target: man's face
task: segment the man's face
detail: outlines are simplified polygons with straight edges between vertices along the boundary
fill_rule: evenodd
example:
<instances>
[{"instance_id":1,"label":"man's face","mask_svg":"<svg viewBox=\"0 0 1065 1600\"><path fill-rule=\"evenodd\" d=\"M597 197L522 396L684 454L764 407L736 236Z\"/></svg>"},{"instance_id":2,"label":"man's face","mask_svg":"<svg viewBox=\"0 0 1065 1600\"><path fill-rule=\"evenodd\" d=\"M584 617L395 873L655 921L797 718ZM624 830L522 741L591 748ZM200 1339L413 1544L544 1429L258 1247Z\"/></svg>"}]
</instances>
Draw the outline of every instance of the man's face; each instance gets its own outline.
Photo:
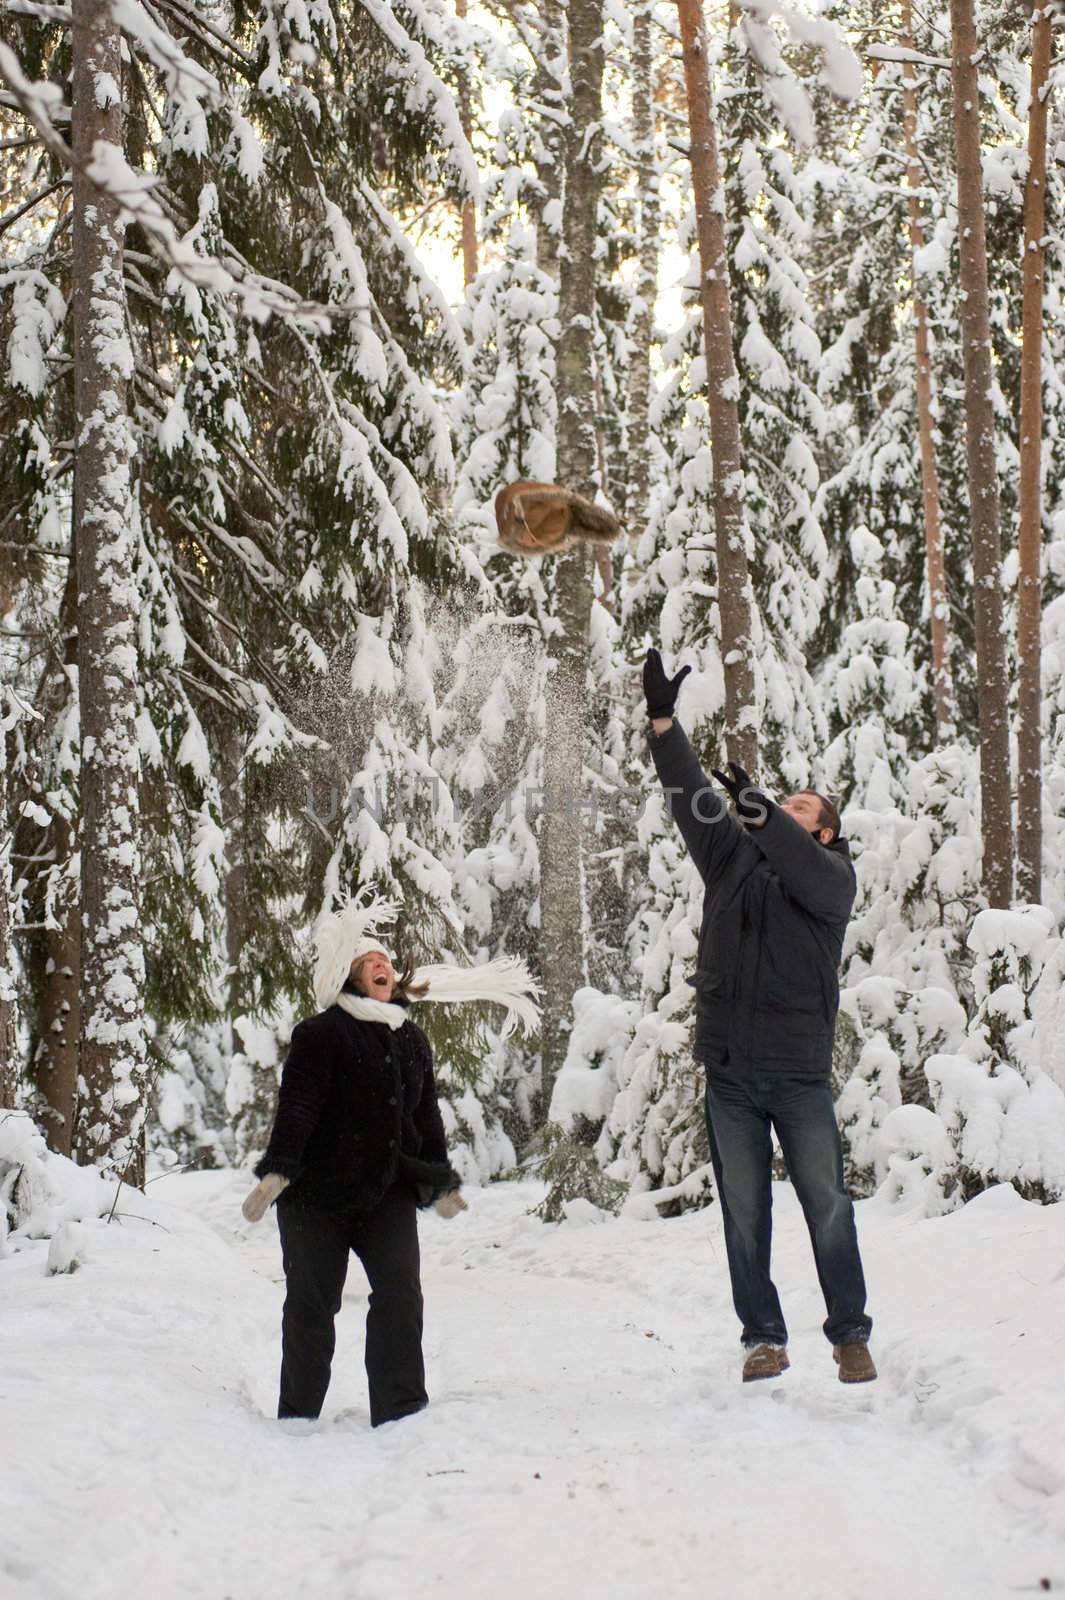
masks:
<instances>
[{"instance_id":1,"label":"man's face","mask_svg":"<svg viewBox=\"0 0 1065 1600\"><path fill-rule=\"evenodd\" d=\"M806 792L800 792L789 797L781 803L780 809L796 820L808 832L817 838L824 844L831 842L833 830L820 826L821 806L816 795Z\"/></svg>"},{"instance_id":2,"label":"man's face","mask_svg":"<svg viewBox=\"0 0 1065 1600\"><path fill-rule=\"evenodd\" d=\"M385 1002L390 1001L395 988L396 974L388 956L378 952L371 952L352 965L351 974L353 980L362 993L368 997Z\"/></svg>"}]
</instances>

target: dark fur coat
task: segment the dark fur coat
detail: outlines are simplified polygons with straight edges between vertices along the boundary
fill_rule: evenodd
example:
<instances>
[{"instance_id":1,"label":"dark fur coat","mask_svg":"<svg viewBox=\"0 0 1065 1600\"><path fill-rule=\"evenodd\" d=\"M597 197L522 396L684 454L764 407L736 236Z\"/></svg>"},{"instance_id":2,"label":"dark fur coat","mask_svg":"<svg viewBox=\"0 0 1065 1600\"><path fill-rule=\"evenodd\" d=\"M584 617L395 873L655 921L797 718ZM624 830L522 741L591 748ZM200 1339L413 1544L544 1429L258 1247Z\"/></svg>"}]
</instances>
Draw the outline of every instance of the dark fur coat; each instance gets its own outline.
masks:
<instances>
[{"instance_id":1,"label":"dark fur coat","mask_svg":"<svg viewBox=\"0 0 1065 1600\"><path fill-rule=\"evenodd\" d=\"M285 1203L299 1202L324 1210L363 1212L373 1209L396 1178L411 1185L421 1206L459 1186L459 1179L449 1165L428 1040L420 1028L409 1019L396 1031L381 1023L361 1021L335 1005L295 1027L282 1075L277 1112L267 1149L254 1170L259 1178L273 1171L291 1180Z\"/></svg>"}]
</instances>

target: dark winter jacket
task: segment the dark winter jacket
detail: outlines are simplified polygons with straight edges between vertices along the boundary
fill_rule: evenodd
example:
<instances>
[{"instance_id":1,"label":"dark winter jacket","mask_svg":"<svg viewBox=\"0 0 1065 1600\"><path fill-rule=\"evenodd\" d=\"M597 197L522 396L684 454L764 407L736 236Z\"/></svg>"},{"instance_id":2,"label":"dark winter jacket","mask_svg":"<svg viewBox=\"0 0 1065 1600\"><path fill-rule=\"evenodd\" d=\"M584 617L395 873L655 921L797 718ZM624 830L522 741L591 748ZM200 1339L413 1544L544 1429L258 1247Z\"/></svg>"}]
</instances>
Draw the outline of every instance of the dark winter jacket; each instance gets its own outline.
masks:
<instances>
[{"instance_id":1,"label":"dark winter jacket","mask_svg":"<svg viewBox=\"0 0 1065 1600\"><path fill-rule=\"evenodd\" d=\"M444 1130L436 1094L430 1045L421 1029L409 1019L396 1031L381 1023L360 1021L335 1005L295 1027L282 1075L277 1112L267 1149L254 1170L259 1178L271 1172L290 1178L285 1203L299 1201L319 1209L358 1212L371 1210L397 1178L412 1185L420 1204L427 1204L459 1183L448 1164Z\"/></svg>"},{"instance_id":2,"label":"dark winter jacket","mask_svg":"<svg viewBox=\"0 0 1065 1600\"><path fill-rule=\"evenodd\" d=\"M826 847L771 802L764 826L748 831L729 811L723 797L708 781L682 728L675 720L668 731L651 737L652 755L675 821L706 886L696 968L689 980L697 990L694 1056L710 1068L736 1075L822 1079L830 1074L834 1027L839 1003L838 970L846 927L857 889L848 843L841 837Z\"/></svg>"}]
</instances>

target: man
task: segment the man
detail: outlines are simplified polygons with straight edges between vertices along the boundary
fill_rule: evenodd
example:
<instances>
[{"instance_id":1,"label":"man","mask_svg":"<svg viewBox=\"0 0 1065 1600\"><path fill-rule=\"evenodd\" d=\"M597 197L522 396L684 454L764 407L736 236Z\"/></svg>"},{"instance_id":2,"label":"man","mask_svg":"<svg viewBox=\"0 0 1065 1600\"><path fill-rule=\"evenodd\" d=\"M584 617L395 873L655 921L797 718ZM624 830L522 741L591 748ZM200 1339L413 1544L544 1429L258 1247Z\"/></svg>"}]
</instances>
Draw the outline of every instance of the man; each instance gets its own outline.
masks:
<instances>
[{"instance_id":1,"label":"man","mask_svg":"<svg viewBox=\"0 0 1065 1600\"><path fill-rule=\"evenodd\" d=\"M714 773L735 802L736 818L711 787L673 711L687 668L668 678L657 650L649 650L643 672L653 758L674 819L706 887L696 969L695 1056L706 1068L706 1110L711 1155L722 1212L734 1303L743 1328L744 1382L776 1377L788 1368L787 1329L770 1272L772 1131L776 1133L808 1227L828 1315L824 1325L843 1383L871 1381L878 1375L867 1346L871 1327L851 1201L844 1188L842 1150L830 1087L833 1032L838 1006L838 966L857 882L835 808L815 791L799 791L778 806L752 785L743 770L730 762L731 776Z\"/></svg>"}]
</instances>

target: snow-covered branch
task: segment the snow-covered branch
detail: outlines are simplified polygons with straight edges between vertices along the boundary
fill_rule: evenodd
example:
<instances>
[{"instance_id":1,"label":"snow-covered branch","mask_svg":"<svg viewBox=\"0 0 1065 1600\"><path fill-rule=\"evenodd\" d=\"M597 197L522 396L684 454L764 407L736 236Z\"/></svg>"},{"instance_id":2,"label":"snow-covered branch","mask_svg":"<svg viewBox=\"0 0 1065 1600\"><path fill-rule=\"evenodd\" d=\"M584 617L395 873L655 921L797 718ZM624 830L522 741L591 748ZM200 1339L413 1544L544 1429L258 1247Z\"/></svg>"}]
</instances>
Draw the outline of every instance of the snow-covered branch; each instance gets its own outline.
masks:
<instances>
[{"instance_id":1,"label":"snow-covered branch","mask_svg":"<svg viewBox=\"0 0 1065 1600\"><path fill-rule=\"evenodd\" d=\"M820 80L842 101L852 101L860 95L863 82L861 64L836 24L801 10L783 0L738 0L742 15L742 32L754 59L764 76L766 93L780 115L786 129L799 145L809 147L814 141L813 110L805 87L785 63L773 23L779 19L795 44L814 47L821 56Z\"/></svg>"},{"instance_id":2,"label":"snow-covered branch","mask_svg":"<svg viewBox=\"0 0 1065 1600\"><path fill-rule=\"evenodd\" d=\"M223 297L235 299L245 315L264 323L274 316L312 332L327 333L336 323L365 316L365 305L331 304L304 300L287 286L256 274L250 267L229 264L219 257L201 252L190 239L182 236L159 200L159 182L154 174L133 170L115 145L98 143L83 170L93 186L120 204L124 223L139 225L155 256L188 284ZM59 86L48 81L30 81L13 50L0 41L0 76L9 86L10 102L35 128L46 148L68 168L81 167L58 126L69 121L69 110Z\"/></svg>"},{"instance_id":3,"label":"snow-covered branch","mask_svg":"<svg viewBox=\"0 0 1065 1600\"><path fill-rule=\"evenodd\" d=\"M245 50L231 34L203 14L202 10L185 0L156 0L157 9L169 12L179 18L183 26L194 30L202 39L213 40L217 46L225 47L250 72L255 66L254 57Z\"/></svg>"},{"instance_id":4,"label":"snow-covered branch","mask_svg":"<svg viewBox=\"0 0 1065 1600\"><path fill-rule=\"evenodd\" d=\"M893 46L872 44L866 47L866 55L874 59L888 62L905 63L950 69L951 61L946 57L935 57L913 49Z\"/></svg>"},{"instance_id":5,"label":"snow-covered branch","mask_svg":"<svg viewBox=\"0 0 1065 1600\"><path fill-rule=\"evenodd\" d=\"M8 14L27 17L33 20L56 23L69 27L72 23L72 11L70 5L44 3L44 0L6 0L5 10Z\"/></svg>"},{"instance_id":6,"label":"snow-covered branch","mask_svg":"<svg viewBox=\"0 0 1065 1600\"><path fill-rule=\"evenodd\" d=\"M465 196L476 203L480 198L480 178L475 155L461 124L455 97L432 69L422 45L403 28L391 7L382 0L361 0L361 7L387 40L410 65L414 76L412 89L419 103L426 109L431 110L447 149L449 161Z\"/></svg>"},{"instance_id":7,"label":"snow-covered branch","mask_svg":"<svg viewBox=\"0 0 1065 1600\"><path fill-rule=\"evenodd\" d=\"M403 262L424 298L431 304L456 359L464 366L467 359L465 340L452 312L440 287L429 275L410 242L368 182L364 178L359 185L359 193L373 215L379 227Z\"/></svg>"},{"instance_id":8,"label":"snow-covered branch","mask_svg":"<svg viewBox=\"0 0 1065 1600\"><path fill-rule=\"evenodd\" d=\"M216 108L222 104L224 97L219 83L209 71L185 54L168 30L154 18L142 0L110 0L111 13L116 23L135 45L139 47L161 74L171 94L181 102L192 101L205 107Z\"/></svg>"}]
</instances>

